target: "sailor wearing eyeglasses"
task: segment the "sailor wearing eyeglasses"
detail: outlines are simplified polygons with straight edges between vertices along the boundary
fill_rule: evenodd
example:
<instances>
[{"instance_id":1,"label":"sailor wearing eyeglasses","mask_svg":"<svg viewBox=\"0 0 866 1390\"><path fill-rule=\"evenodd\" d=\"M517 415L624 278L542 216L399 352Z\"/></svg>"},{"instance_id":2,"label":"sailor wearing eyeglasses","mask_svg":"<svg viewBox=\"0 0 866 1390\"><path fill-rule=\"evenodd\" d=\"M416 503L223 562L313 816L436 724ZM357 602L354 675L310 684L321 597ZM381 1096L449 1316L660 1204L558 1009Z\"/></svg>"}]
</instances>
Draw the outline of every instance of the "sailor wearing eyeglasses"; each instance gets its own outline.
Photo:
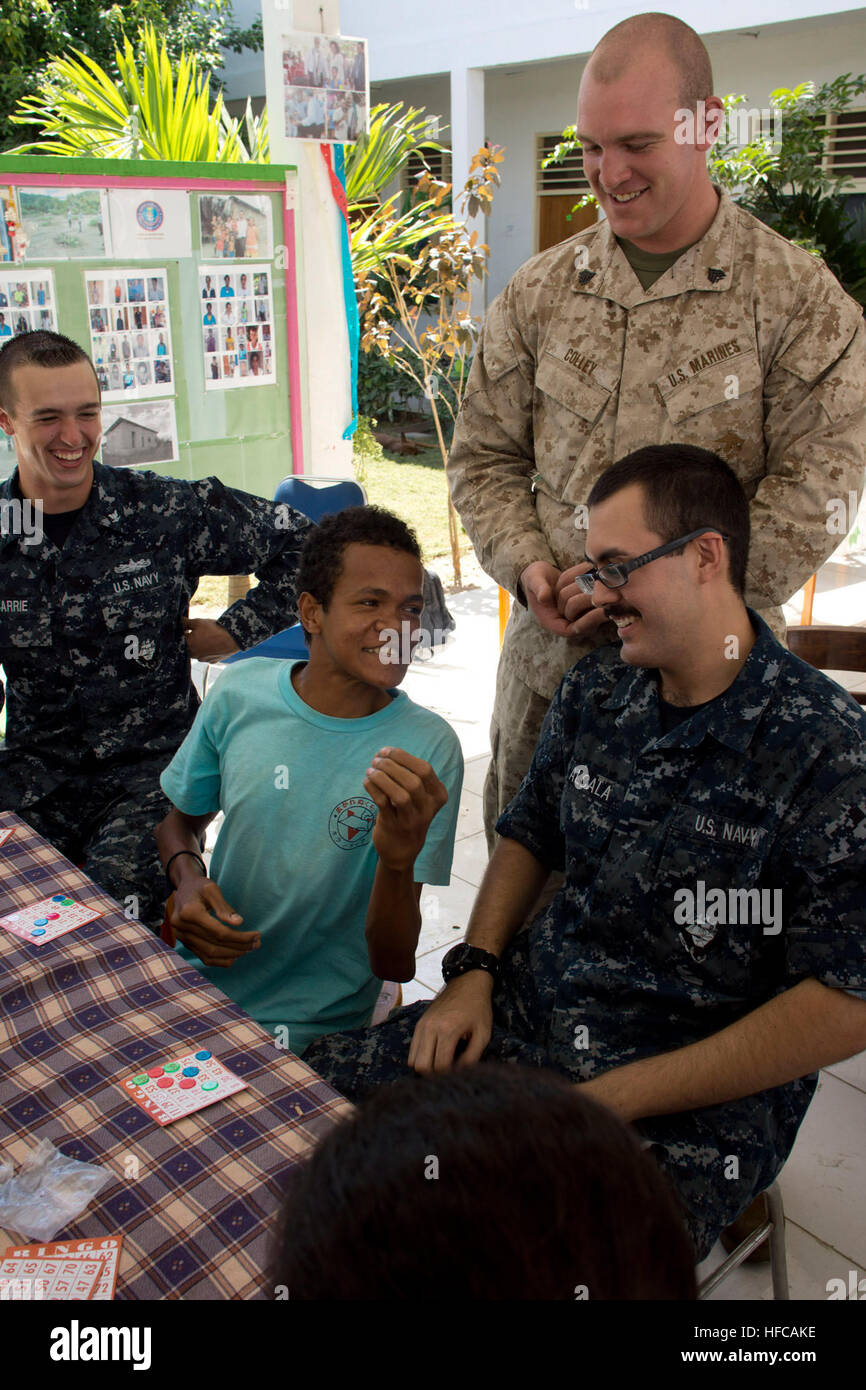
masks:
<instances>
[{"instance_id":1,"label":"sailor wearing eyeglasses","mask_svg":"<svg viewBox=\"0 0 866 1390\"><path fill-rule=\"evenodd\" d=\"M467 936L442 959L445 988L429 1005L414 1003L374 1028L322 1039L305 1052L305 1060L350 1100L359 1100L408 1071L439 1072L485 1060L520 1062L557 1069L636 1127L678 1193L698 1260L771 1182L787 1158L816 1086L818 1070L866 1048L866 948L862 926L866 854L866 714L846 692L784 648L743 597L749 541L749 509L744 491L728 464L708 450L677 444L641 448L603 472L588 497L587 561L576 583L590 589L593 605L617 623L620 641L589 653L565 675L547 712L529 772L496 826L498 839L471 914ZM551 870L564 872L564 884L524 931L520 930Z\"/></svg>"}]
</instances>

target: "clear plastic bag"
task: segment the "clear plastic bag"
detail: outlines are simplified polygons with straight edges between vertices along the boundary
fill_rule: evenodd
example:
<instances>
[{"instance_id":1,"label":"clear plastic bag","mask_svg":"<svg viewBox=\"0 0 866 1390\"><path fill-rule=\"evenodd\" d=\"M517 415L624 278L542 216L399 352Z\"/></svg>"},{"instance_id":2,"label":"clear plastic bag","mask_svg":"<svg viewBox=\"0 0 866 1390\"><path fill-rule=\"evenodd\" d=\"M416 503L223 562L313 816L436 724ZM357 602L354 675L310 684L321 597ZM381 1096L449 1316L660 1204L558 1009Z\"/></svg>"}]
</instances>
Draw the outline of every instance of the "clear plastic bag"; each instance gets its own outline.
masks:
<instances>
[{"instance_id":1,"label":"clear plastic bag","mask_svg":"<svg viewBox=\"0 0 866 1390\"><path fill-rule=\"evenodd\" d=\"M16 1176L9 1164L0 1164L0 1225L28 1240L51 1241L62 1230L73 1223L97 1194L112 1179L112 1174L97 1166L68 1158L46 1140L40 1140L24 1159Z\"/></svg>"}]
</instances>

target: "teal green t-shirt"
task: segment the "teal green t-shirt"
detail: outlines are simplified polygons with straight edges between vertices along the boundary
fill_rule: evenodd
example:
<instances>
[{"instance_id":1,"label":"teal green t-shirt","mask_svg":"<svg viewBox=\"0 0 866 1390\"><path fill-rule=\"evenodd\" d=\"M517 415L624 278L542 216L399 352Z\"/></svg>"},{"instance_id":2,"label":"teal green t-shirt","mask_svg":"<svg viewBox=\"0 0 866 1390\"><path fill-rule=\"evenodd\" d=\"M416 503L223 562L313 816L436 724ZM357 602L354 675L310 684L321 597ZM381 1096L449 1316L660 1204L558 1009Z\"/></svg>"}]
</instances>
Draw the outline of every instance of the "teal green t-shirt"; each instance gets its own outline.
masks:
<instances>
[{"instance_id":1,"label":"teal green t-shirt","mask_svg":"<svg viewBox=\"0 0 866 1390\"><path fill-rule=\"evenodd\" d=\"M448 802L434 817L413 874L416 882L448 884L464 768L459 740L445 720L394 690L390 706L362 719L333 718L315 711L300 698L290 682L294 662L253 658L230 666L206 698L187 737L160 779L164 792L181 811L194 816L221 810L226 814L212 856L210 876L244 920L240 930L259 930L262 944L226 969L204 967L198 957L179 946L178 951L268 1031L288 1027L288 1047L297 1054L319 1035L368 1024L382 983L371 973L364 934L366 911L378 861L371 837L377 809L362 785L372 758L382 746L398 747L429 762L448 792Z\"/></svg>"}]
</instances>

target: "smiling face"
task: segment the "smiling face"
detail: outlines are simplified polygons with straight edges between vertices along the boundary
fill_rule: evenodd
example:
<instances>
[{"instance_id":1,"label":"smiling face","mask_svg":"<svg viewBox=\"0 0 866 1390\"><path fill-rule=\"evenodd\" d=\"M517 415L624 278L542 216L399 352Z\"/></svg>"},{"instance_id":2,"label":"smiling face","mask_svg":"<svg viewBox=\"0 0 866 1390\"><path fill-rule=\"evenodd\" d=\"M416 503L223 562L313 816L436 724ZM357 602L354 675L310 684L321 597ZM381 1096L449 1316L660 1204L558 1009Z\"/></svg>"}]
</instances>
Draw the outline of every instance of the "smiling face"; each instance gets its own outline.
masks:
<instances>
[{"instance_id":1,"label":"smiling face","mask_svg":"<svg viewBox=\"0 0 866 1390\"><path fill-rule=\"evenodd\" d=\"M625 586L607 589L600 581L595 584L592 601L594 607L602 608L617 625L622 659L632 665L672 672L690 661L699 645L703 620L702 591L697 578L697 542L690 543L683 554L665 555L632 572ZM585 556L594 566L635 558L662 544L665 539L646 527L642 487L632 483L590 509Z\"/></svg>"},{"instance_id":2,"label":"smiling face","mask_svg":"<svg viewBox=\"0 0 866 1390\"><path fill-rule=\"evenodd\" d=\"M717 201L706 167L706 153L713 141L694 139L693 143L678 143L674 136L679 123L675 114L682 106L682 77L665 55L649 50L637 57L614 82L600 82L594 77L592 63L588 64L580 86L577 126L587 179L616 236L627 239L647 251L660 253L682 248L701 238L715 216ZM706 104L707 121L721 105L719 98L709 98Z\"/></svg>"},{"instance_id":3,"label":"smiling face","mask_svg":"<svg viewBox=\"0 0 866 1390\"><path fill-rule=\"evenodd\" d=\"M398 685L405 677L413 647L418 640L420 617L423 607L423 570L420 562L407 552L392 547L352 542L342 551L342 568L326 610L310 593L299 596L300 620L311 635L310 666L318 674L340 675L349 684L362 684L384 692Z\"/></svg>"},{"instance_id":4,"label":"smiling face","mask_svg":"<svg viewBox=\"0 0 866 1390\"><path fill-rule=\"evenodd\" d=\"M48 513L76 509L87 500L93 481L93 461L100 444L102 431L99 387L91 363L82 360L63 367L42 367L32 363L20 364L10 377L11 400L7 402L7 410L0 410L0 427L13 438L18 462L20 485L25 497L41 498Z\"/></svg>"}]
</instances>

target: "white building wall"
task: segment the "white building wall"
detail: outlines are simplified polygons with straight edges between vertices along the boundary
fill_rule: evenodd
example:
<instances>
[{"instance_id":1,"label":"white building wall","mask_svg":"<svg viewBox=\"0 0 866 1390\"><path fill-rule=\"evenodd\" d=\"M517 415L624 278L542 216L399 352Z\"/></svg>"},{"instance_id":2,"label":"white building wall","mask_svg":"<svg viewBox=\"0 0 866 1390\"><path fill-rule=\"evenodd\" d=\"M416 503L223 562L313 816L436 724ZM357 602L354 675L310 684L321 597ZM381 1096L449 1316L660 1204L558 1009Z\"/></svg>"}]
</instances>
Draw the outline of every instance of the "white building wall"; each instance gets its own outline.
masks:
<instances>
[{"instance_id":1,"label":"white building wall","mask_svg":"<svg viewBox=\"0 0 866 1390\"><path fill-rule=\"evenodd\" d=\"M434 6L423 0L341 0L341 25L343 33L368 37L371 45L371 75L377 81L441 71L456 65L485 68L589 52L601 36L617 22L652 6L635 4L623 5L620 0L504 0L438 0ZM822 24L848 14L864 16L861 3L828 0L729 0L723 5L706 6L705 0L683 0L663 7L705 35L741 30L753 32L778 23L821 17ZM851 53L849 65L855 61L853 54L864 50L862 41Z\"/></svg>"},{"instance_id":2,"label":"white building wall","mask_svg":"<svg viewBox=\"0 0 866 1390\"><path fill-rule=\"evenodd\" d=\"M537 220L535 184L535 134L559 131L575 120L577 91L586 56L543 63L495 69L486 73L486 138L506 148L501 187L497 192L485 235L491 250L487 288L487 302L502 289L518 266L537 251ZM769 91L778 86L792 87L809 78L819 84L844 72L866 68L866 10L855 14L802 24L773 26L755 38L744 35L711 36L707 38L717 93L741 92L759 109L769 104ZM371 101L405 100L450 120L449 79L446 74L373 84ZM855 60L862 55L859 69Z\"/></svg>"},{"instance_id":3,"label":"white building wall","mask_svg":"<svg viewBox=\"0 0 866 1390\"><path fill-rule=\"evenodd\" d=\"M371 102L401 100L440 116L446 128L450 122L450 72L453 66L484 67L486 138L507 148L501 182L485 234L491 250L487 301L502 289L513 271L536 251L535 134L558 131L575 120L577 88L587 54L600 36L616 23L643 8L591 0L587 10L569 0L467 0L439 0L435 7L411 0L340 0L340 28L345 33L370 39ZM714 8L711 21L725 31L706 33L707 6L689 2L666 8L702 32L712 60L717 93L743 92L754 107L767 106L770 89L812 79L818 84L842 73L866 69L866 8L830 1L731 0L722 15ZM262 93L262 55L252 55L252 61L231 55L226 69L230 97ZM257 0L235 0L236 15L246 23L257 11Z\"/></svg>"}]
</instances>

